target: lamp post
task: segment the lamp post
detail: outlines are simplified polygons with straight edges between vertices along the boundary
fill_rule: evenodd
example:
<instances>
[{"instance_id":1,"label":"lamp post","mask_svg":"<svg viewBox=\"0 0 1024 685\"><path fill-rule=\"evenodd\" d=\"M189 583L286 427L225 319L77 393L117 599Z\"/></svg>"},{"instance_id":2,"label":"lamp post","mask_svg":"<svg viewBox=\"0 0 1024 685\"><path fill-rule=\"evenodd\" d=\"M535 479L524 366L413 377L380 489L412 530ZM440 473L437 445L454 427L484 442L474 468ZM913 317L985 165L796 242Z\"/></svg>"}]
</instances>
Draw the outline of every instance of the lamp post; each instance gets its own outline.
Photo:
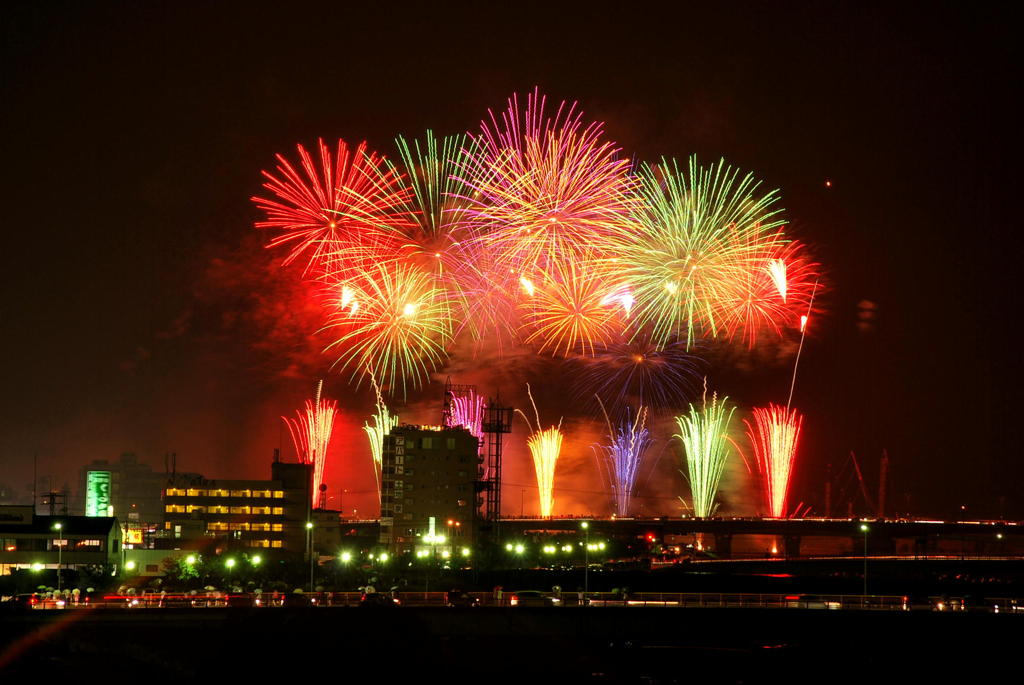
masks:
<instances>
[{"instance_id":1,"label":"lamp post","mask_svg":"<svg viewBox=\"0 0 1024 685\"><path fill-rule=\"evenodd\" d=\"M226 590L225 595L230 595L231 591L231 571L235 564L235 558L229 558L225 560L225 564L227 571L227 586Z\"/></svg>"},{"instance_id":2,"label":"lamp post","mask_svg":"<svg viewBox=\"0 0 1024 685\"><path fill-rule=\"evenodd\" d=\"M866 524L862 523L859 528L863 532L864 544L863 569L863 596L866 597L868 592L868 578L867 574L868 556L868 534L869 528Z\"/></svg>"},{"instance_id":3,"label":"lamp post","mask_svg":"<svg viewBox=\"0 0 1024 685\"><path fill-rule=\"evenodd\" d=\"M589 522L585 521L580 524L585 533L585 558L584 591L584 599L589 592L589 547L590 549L589 541Z\"/></svg>"},{"instance_id":4,"label":"lamp post","mask_svg":"<svg viewBox=\"0 0 1024 685\"><path fill-rule=\"evenodd\" d=\"M306 521L307 539L307 555L309 559L309 592L312 593L314 589L314 568L312 542L312 532L314 525L312 521Z\"/></svg>"},{"instance_id":5,"label":"lamp post","mask_svg":"<svg viewBox=\"0 0 1024 685\"><path fill-rule=\"evenodd\" d=\"M59 533L58 548L58 564L57 573L58 587L57 589L59 593L62 588L62 552L64 539L62 533L62 522L58 522L54 524L54 529Z\"/></svg>"}]
</instances>

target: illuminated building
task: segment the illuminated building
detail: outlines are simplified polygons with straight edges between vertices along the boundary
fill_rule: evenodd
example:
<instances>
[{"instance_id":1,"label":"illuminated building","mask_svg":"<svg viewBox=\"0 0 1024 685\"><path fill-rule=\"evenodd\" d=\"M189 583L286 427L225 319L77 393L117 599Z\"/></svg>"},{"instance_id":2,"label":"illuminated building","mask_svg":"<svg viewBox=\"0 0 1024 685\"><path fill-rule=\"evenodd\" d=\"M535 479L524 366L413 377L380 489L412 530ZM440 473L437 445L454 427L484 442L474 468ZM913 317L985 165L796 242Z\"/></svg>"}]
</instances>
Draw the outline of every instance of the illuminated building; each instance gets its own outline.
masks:
<instances>
[{"instance_id":1,"label":"illuminated building","mask_svg":"<svg viewBox=\"0 0 1024 685\"><path fill-rule=\"evenodd\" d=\"M380 543L389 545L395 554L416 552L442 556L473 542L477 523L477 496L475 492L481 460L478 454L478 439L466 429L402 425L391 430L383 442Z\"/></svg>"},{"instance_id":2,"label":"illuminated building","mask_svg":"<svg viewBox=\"0 0 1024 685\"><path fill-rule=\"evenodd\" d=\"M90 517L65 515L45 516L35 514L31 505L0 506L0 575L8 575L15 569L25 569L55 571L59 566L65 570L72 570L82 566L107 565L117 564L120 556L120 535L117 520L112 517Z\"/></svg>"},{"instance_id":3,"label":"illuminated building","mask_svg":"<svg viewBox=\"0 0 1024 685\"><path fill-rule=\"evenodd\" d=\"M270 480L217 480L199 479L185 486L167 487L164 493L164 518L162 547L191 547L205 539L220 538L241 546L303 552L306 544L306 524L310 515L312 465L276 461L272 464Z\"/></svg>"},{"instance_id":4,"label":"illuminated building","mask_svg":"<svg viewBox=\"0 0 1024 685\"><path fill-rule=\"evenodd\" d=\"M140 462L134 453L123 453L117 461L95 460L80 469L81 504L74 508L88 516L116 516L123 525L127 521L130 525L159 524L163 519L163 508L161 497L163 490L173 483L179 483L201 478L201 474L187 473L174 473L173 468L165 472L155 471L150 465Z\"/></svg>"}]
</instances>

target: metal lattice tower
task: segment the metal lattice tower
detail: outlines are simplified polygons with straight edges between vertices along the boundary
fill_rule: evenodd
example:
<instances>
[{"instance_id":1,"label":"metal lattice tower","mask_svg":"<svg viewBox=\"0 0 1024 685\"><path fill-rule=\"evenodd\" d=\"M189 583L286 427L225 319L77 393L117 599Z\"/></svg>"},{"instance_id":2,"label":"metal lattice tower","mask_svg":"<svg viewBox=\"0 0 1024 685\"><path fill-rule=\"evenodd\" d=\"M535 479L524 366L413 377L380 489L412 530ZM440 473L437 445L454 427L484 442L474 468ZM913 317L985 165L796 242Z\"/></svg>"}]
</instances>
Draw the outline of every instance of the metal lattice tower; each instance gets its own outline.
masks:
<instances>
[{"instance_id":1,"label":"metal lattice tower","mask_svg":"<svg viewBox=\"0 0 1024 685\"><path fill-rule=\"evenodd\" d=\"M496 400L489 398L485 407L482 427L486 437L487 446L483 464L487 477L478 482L485 498L484 520L491 524L493 537L497 536L501 510L501 473L502 451L502 435L510 433L513 415L513 408L500 406L500 398Z\"/></svg>"}]
</instances>

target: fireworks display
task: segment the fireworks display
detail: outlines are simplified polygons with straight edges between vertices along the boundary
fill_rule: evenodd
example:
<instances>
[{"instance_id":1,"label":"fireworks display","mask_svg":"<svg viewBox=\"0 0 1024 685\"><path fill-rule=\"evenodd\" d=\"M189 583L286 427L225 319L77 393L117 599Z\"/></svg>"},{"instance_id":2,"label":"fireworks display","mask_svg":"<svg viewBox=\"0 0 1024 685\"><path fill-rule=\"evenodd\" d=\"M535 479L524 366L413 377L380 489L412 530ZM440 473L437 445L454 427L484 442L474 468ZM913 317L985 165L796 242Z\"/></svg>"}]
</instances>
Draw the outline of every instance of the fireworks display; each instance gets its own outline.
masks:
<instances>
[{"instance_id":1,"label":"fireworks display","mask_svg":"<svg viewBox=\"0 0 1024 685\"><path fill-rule=\"evenodd\" d=\"M637 474L645 452L651 443L650 435L645 426L647 411L642 407L631 421L627 418L615 429L607 418L610 444L598 446L600 461L606 474L611 489L614 513L618 516L628 516Z\"/></svg>"},{"instance_id":2,"label":"fireworks display","mask_svg":"<svg viewBox=\"0 0 1024 685\"><path fill-rule=\"evenodd\" d=\"M712 516L717 508L716 497L719 485L729 454L729 424L735 409L727 406L727 397L720 400L713 394L710 403L705 400L700 408L691 403L689 413L676 418L679 430L675 437L681 441L684 447L685 475L689 483L691 492L691 506L694 516L704 518Z\"/></svg>"},{"instance_id":3,"label":"fireworks display","mask_svg":"<svg viewBox=\"0 0 1024 685\"><path fill-rule=\"evenodd\" d=\"M337 402L321 399L322 381L317 384L315 398L305 402L305 411L296 411L297 419L282 417L288 428L300 462L313 465L313 505L317 506L317 501L324 478L328 446L331 440L334 420L337 413Z\"/></svg>"},{"instance_id":4,"label":"fireworks display","mask_svg":"<svg viewBox=\"0 0 1024 685\"><path fill-rule=\"evenodd\" d=\"M539 414L528 386L527 390L534 410L537 421L536 429L531 425L529 419L523 412L516 410L527 422L531 430L531 434L528 440L528 446L533 460L538 488L538 497L541 517L550 517L553 510L553 489L555 468L560 454L563 440L563 435L561 431L561 419L558 425L542 430Z\"/></svg>"},{"instance_id":5,"label":"fireworks display","mask_svg":"<svg viewBox=\"0 0 1024 685\"><path fill-rule=\"evenodd\" d=\"M772 404L765 408L757 408L753 409L754 425L745 420L748 428L747 433L754 451L758 470L761 475L766 504L771 517L784 517L787 513L787 497L803 418L796 411Z\"/></svg>"},{"instance_id":6,"label":"fireworks display","mask_svg":"<svg viewBox=\"0 0 1024 685\"><path fill-rule=\"evenodd\" d=\"M776 191L762 191L759 180L721 162L708 166L671 160L635 166L604 133L601 123L586 121L574 102L551 106L536 89L522 105L514 95L503 112L491 112L476 134L396 139L398 154L394 162L360 144L353 149L341 140L334 151L320 140L314 155L299 145L297 165L278 155L276 172L263 172L271 198L253 198L265 217L256 227L276 232L267 247L289 249L283 263L302 263L304 275L321 284L326 324L338 333L328 350L357 385L372 373L389 393L405 396L447 365L452 346L464 332L479 344L521 344L541 354L564 358L613 356L624 344L650 347L649 360L679 345L688 350L696 341L715 338L753 346L764 336L796 328L818 268L783 234L784 222ZM667 377L685 375L686 371L667 369Z\"/></svg>"},{"instance_id":7,"label":"fireworks display","mask_svg":"<svg viewBox=\"0 0 1024 685\"><path fill-rule=\"evenodd\" d=\"M272 233L267 247L284 251L283 260L316 286L325 330L334 335L326 350L334 367L356 386L370 380L377 390L377 411L365 426L380 488L381 441L397 420L384 406L383 394L405 399L450 365L452 355L525 351L564 364L581 410L602 408L610 442L599 446L619 515L628 512L639 464L652 439L646 418L690 406L690 413L676 417L696 516L710 516L729 447L724 436L733 412L715 398L698 409L691 403L705 364L695 355L715 344L749 347L802 334L819 282L819 269L802 244L787 236L779 195L753 176L721 161L709 164L665 158L653 164L632 161L574 102L551 103L536 89L523 99L513 94L504 109L489 111L476 132L445 136L397 137L394 158L339 140L334 148L320 140L312 152L299 145L297 163L278 154L274 171L263 171L266 196L252 198L264 217L255 226ZM537 424L528 441L538 482L542 516L551 515L554 471L564 438L559 426L542 430L535 405ZM482 399L475 395L450 398L450 420L481 438ZM294 436L322 429L288 420ZM302 458L317 461L316 441L308 437ZM785 475L772 475L772 512ZM319 399L306 414L319 416Z\"/></svg>"}]
</instances>

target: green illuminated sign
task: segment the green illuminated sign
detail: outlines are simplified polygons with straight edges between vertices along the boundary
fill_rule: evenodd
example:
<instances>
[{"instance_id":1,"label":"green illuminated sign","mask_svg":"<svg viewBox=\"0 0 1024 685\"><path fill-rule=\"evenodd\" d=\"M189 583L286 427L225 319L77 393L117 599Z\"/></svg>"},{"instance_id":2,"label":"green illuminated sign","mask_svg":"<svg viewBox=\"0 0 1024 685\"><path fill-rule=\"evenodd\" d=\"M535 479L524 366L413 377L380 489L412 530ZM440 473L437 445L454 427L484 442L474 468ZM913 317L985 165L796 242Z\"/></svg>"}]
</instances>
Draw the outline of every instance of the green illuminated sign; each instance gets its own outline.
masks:
<instances>
[{"instance_id":1,"label":"green illuminated sign","mask_svg":"<svg viewBox=\"0 0 1024 685\"><path fill-rule=\"evenodd\" d=\"M111 504L110 492L111 482L111 471L87 471L86 500L86 517L101 517L108 516L108 508Z\"/></svg>"}]
</instances>

